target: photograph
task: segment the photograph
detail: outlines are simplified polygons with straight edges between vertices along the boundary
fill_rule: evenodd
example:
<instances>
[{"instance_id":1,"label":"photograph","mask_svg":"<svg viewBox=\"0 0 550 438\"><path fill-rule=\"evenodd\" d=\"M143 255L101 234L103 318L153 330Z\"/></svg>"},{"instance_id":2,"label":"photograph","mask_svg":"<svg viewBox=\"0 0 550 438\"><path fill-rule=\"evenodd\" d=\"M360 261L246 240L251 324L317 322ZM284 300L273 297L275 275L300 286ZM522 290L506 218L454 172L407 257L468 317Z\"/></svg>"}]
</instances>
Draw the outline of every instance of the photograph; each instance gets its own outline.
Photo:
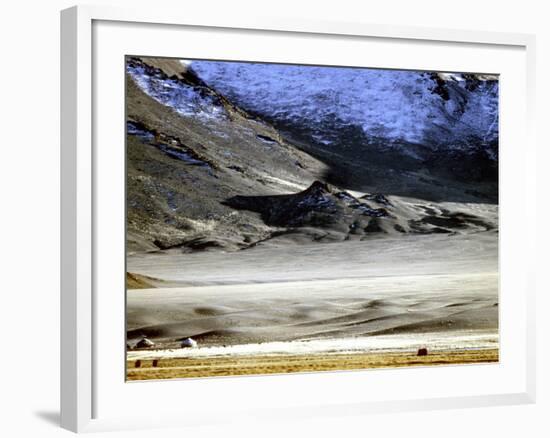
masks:
<instances>
[{"instance_id":1,"label":"photograph","mask_svg":"<svg viewBox=\"0 0 550 438\"><path fill-rule=\"evenodd\" d=\"M314 65L128 55L124 58L125 82L126 185L125 210L126 283L126 381L133 381L476 364L499 363L499 75L494 73L407 70L344 65Z\"/></svg>"}]
</instances>

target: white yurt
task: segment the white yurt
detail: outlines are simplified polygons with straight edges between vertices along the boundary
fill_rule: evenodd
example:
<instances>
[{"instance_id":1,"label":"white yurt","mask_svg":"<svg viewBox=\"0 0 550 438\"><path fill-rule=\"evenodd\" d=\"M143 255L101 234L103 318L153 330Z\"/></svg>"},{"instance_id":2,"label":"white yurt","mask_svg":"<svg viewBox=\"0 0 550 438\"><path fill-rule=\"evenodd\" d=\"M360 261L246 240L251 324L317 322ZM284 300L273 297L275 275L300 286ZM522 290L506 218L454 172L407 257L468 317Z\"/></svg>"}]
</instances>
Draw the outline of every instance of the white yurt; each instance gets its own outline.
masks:
<instances>
[{"instance_id":1,"label":"white yurt","mask_svg":"<svg viewBox=\"0 0 550 438\"><path fill-rule=\"evenodd\" d=\"M147 338L142 338L136 345L137 348L149 348L155 345L154 342L153 342Z\"/></svg>"},{"instance_id":2,"label":"white yurt","mask_svg":"<svg viewBox=\"0 0 550 438\"><path fill-rule=\"evenodd\" d=\"M196 348L198 345L196 341L194 339L190 338L186 338L181 341L181 348Z\"/></svg>"}]
</instances>

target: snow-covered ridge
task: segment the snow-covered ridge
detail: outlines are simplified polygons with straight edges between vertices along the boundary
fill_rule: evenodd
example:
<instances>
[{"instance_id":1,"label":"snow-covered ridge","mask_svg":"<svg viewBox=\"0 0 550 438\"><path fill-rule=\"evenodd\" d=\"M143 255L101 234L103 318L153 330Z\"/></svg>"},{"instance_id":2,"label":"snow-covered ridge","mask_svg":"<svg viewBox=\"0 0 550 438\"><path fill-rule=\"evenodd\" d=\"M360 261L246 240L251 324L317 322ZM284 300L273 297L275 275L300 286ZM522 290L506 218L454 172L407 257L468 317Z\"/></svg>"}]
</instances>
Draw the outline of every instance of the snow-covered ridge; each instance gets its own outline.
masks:
<instances>
[{"instance_id":1,"label":"snow-covered ridge","mask_svg":"<svg viewBox=\"0 0 550 438\"><path fill-rule=\"evenodd\" d=\"M202 80L245 110L264 116L273 121L301 125L312 131L312 139L325 145L339 144L341 130L358 127L367 138L381 139L391 144L406 142L424 145L434 149L443 148L461 149L476 148L498 140L498 77L457 73L429 73L425 72L358 68L325 67L234 62L191 61L191 68Z\"/></svg>"},{"instance_id":2,"label":"snow-covered ridge","mask_svg":"<svg viewBox=\"0 0 550 438\"><path fill-rule=\"evenodd\" d=\"M169 78L161 71L137 61L131 59L126 65L126 71L143 91L157 101L172 108L181 115L197 117L203 119L209 119L222 118L226 116L225 109L218 101L216 96L208 94L199 88L190 84L187 84L176 78Z\"/></svg>"}]
</instances>

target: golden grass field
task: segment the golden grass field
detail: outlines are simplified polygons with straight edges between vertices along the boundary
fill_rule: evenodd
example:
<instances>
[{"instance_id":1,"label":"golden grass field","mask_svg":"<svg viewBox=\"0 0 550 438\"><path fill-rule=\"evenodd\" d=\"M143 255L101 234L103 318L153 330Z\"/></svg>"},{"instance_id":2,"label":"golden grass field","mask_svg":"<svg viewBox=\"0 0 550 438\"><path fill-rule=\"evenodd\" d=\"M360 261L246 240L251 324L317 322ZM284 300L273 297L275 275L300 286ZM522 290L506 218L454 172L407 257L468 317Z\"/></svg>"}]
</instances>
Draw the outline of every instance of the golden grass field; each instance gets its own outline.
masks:
<instances>
[{"instance_id":1,"label":"golden grass field","mask_svg":"<svg viewBox=\"0 0 550 438\"><path fill-rule=\"evenodd\" d=\"M153 359L127 361L127 381L166 379L245 375L273 374L307 372L371 369L376 368L483 363L499 362L499 349L477 349L475 350L436 351L424 356L418 356L414 353L369 353L313 355L255 355L231 357L185 358L175 358L157 359L154 364Z\"/></svg>"}]
</instances>

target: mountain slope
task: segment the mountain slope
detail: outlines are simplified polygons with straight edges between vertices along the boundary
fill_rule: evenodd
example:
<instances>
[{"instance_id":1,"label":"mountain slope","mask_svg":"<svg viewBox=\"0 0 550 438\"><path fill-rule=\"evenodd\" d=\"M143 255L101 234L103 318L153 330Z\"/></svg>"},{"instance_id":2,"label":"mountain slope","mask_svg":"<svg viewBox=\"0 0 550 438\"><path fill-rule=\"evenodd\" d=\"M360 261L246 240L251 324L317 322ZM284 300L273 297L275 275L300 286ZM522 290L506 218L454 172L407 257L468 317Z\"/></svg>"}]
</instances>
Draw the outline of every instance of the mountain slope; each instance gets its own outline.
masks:
<instances>
[{"instance_id":1,"label":"mountain slope","mask_svg":"<svg viewBox=\"0 0 550 438\"><path fill-rule=\"evenodd\" d=\"M234 249L247 246L249 242L264 238L272 231L254 214L238 214L231 208L222 204L224 200L241 193L275 194L299 190L316 179L322 178L325 168L323 164L284 142L275 129L268 124L253 120L214 91L186 75L178 61L163 60L163 68L181 69L180 77L174 75L170 76L158 67L154 67L156 59L147 58L148 64L135 57L127 62L127 168L128 242L130 250L154 249L180 246L192 248L223 247Z\"/></svg>"},{"instance_id":2,"label":"mountain slope","mask_svg":"<svg viewBox=\"0 0 550 438\"><path fill-rule=\"evenodd\" d=\"M467 185L480 185L482 190L468 189L479 193L484 201L496 202L498 191L496 184L498 177L498 77L489 75L455 74L370 69L205 61L193 61L190 68L205 81L247 111L271 122L289 139L331 167L329 182L358 190L368 191L377 190L376 185L383 184L393 194L423 197L438 200L452 198L458 201L472 199L459 193L438 193L413 179L422 172L432 174L450 188L454 182ZM389 178L383 178L389 168L396 173Z\"/></svg>"},{"instance_id":3,"label":"mountain slope","mask_svg":"<svg viewBox=\"0 0 550 438\"><path fill-rule=\"evenodd\" d=\"M422 145L436 149L469 149L477 141L485 145L498 140L498 81L496 77L484 75L431 73L426 72L354 68L326 67L207 61L193 61L191 67L204 81L244 108L258 114L283 123L293 120L298 124L308 127L319 142L327 144L338 144L341 140L338 134L341 129L351 126L361 129L367 138L379 138L389 142L403 142Z\"/></svg>"},{"instance_id":4,"label":"mountain slope","mask_svg":"<svg viewBox=\"0 0 550 438\"><path fill-rule=\"evenodd\" d=\"M193 69L176 60L132 57L127 59L127 240L129 252L178 249L178 251L225 250L233 251L258 245L359 240L404 233L453 233L495 229L496 209L481 207L479 217L470 204L434 203L433 200L451 201L456 198L477 203L489 196L493 183L457 182L454 174L450 177L434 175L426 164L396 148L382 149L376 155L371 147L367 153L359 147L336 147L306 141L283 133L262 117L252 115L205 82ZM444 156L452 162L452 151ZM397 196L405 193L409 198Z\"/></svg>"}]
</instances>

